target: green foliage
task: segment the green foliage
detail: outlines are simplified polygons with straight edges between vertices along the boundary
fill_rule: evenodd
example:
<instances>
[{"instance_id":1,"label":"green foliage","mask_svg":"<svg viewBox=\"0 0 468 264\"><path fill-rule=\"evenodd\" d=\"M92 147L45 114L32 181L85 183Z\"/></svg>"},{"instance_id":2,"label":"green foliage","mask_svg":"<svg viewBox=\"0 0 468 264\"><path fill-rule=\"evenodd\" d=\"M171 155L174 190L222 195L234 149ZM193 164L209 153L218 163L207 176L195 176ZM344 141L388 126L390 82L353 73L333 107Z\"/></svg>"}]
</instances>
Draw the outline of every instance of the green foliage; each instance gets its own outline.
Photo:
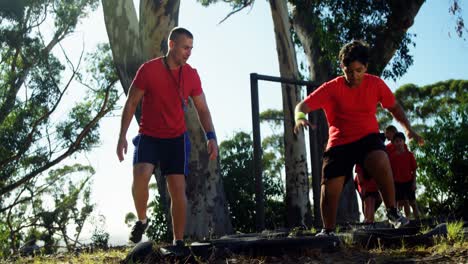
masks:
<instances>
[{"instance_id":1,"label":"green foliage","mask_svg":"<svg viewBox=\"0 0 468 264\"><path fill-rule=\"evenodd\" d=\"M5 6L0 4L0 198L0 226L5 227L9 233L5 244L14 254L26 239L31 239L31 228L40 233L40 239L44 240L49 253L55 252L58 239L62 240L69 249L77 244L77 239L86 220L93 209L90 199L89 179L94 172L89 166L78 165L58 167L58 164L74 154L90 150L99 143L99 120L113 111L119 95L114 86L118 79L112 61L109 45L99 45L93 54L81 55L74 65L63 49L63 60L59 59L54 51L62 41L74 31L79 21L97 8L99 0L20 0ZM81 64L84 56L89 66L85 68ZM7 252L6 248L1 248L2 253ZM70 178L73 174L81 178Z\"/></svg>"},{"instance_id":2,"label":"green foliage","mask_svg":"<svg viewBox=\"0 0 468 264\"><path fill-rule=\"evenodd\" d=\"M109 233L105 231L104 227L105 225L105 216L101 215L99 215L97 219L97 220L94 221L93 225L94 227L91 239L92 245L94 248L101 249L108 249Z\"/></svg>"},{"instance_id":3,"label":"green foliage","mask_svg":"<svg viewBox=\"0 0 468 264\"><path fill-rule=\"evenodd\" d=\"M405 110L408 118L411 122L413 127L420 131L421 131L433 125L432 120L436 117L440 116L444 111L450 111L453 105L466 104L468 103L468 80L447 80L424 86L421 87L414 84L406 84L398 88L395 92L395 97ZM377 113L377 117L379 121L379 125L381 130L385 129L385 127L391 124L392 118L391 114L379 107Z\"/></svg>"},{"instance_id":4,"label":"green foliage","mask_svg":"<svg viewBox=\"0 0 468 264\"><path fill-rule=\"evenodd\" d=\"M224 141L220 145L220 155L221 173L232 219L233 225L236 231L243 232L251 232L255 231L255 196L253 168L253 143L250 135L244 132L237 132L232 138ZM274 148L271 143L266 143L267 146L275 151L264 149L262 164L264 171L265 211L266 227L272 229L281 226L285 226L285 210L282 197L284 192L280 174L282 165L281 159L279 153L282 153L281 149Z\"/></svg>"},{"instance_id":5,"label":"green foliage","mask_svg":"<svg viewBox=\"0 0 468 264\"><path fill-rule=\"evenodd\" d=\"M63 241L69 250L76 246L83 227L94 207L90 201L90 179L95 171L90 167L77 164L71 166L64 166L58 169L50 171L47 178L40 182L35 182L28 184L21 194L17 194L16 199L17 204L10 206L7 211L1 213L4 217L0 218L0 226L5 227L9 234L4 244L8 245L0 254L6 255L11 251L16 252L20 246L31 243L36 240L40 240L44 241L44 253L50 254L56 252L59 240ZM74 175L76 180L69 176ZM75 227L74 231L69 227Z\"/></svg>"},{"instance_id":6,"label":"green foliage","mask_svg":"<svg viewBox=\"0 0 468 264\"><path fill-rule=\"evenodd\" d=\"M0 259L3 259L9 256L10 250L10 244L6 243L11 233L10 233L6 224L4 221L0 221L0 241L2 241L4 242L0 243Z\"/></svg>"},{"instance_id":7,"label":"green foliage","mask_svg":"<svg viewBox=\"0 0 468 264\"><path fill-rule=\"evenodd\" d=\"M448 215L453 214L466 217L468 197L463 187L468 184L466 171L468 171L468 133L467 115L468 97L468 80L448 80L420 87L413 84L408 84L401 87L395 92L396 99L400 102L413 126L417 131L421 131L426 141L423 147L414 146L419 167L418 180L423 186L423 192L419 199L428 215Z\"/></svg>"},{"instance_id":8,"label":"green foliage","mask_svg":"<svg viewBox=\"0 0 468 264\"><path fill-rule=\"evenodd\" d=\"M452 243L461 243L465 240L463 226L464 225L463 221L459 221L455 222L448 222L447 225L447 240Z\"/></svg>"},{"instance_id":9,"label":"green foliage","mask_svg":"<svg viewBox=\"0 0 468 264\"><path fill-rule=\"evenodd\" d=\"M128 212L125 217L124 221L127 226L130 227L133 225L133 221L134 223L137 219L136 215L134 213L130 212Z\"/></svg>"},{"instance_id":10,"label":"green foliage","mask_svg":"<svg viewBox=\"0 0 468 264\"><path fill-rule=\"evenodd\" d=\"M317 41L312 45L318 45L321 55L318 64L330 65L334 76L341 74L339 63L337 56L342 45L354 39L360 39L364 40L372 46L387 28L387 21L398 14L393 14L391 9L392 1L381 1L365 0L361 1L345 0L341 1L331 0L312 1L292 0L287 1L293 12L296 10L304 11L305 16L295 17L291 17L291 22L314 30L314 38ZM371 65L370 71L374 74L381 75L385 78L391 78L396 79L402 76L413 63L412 57L409 53L409 47L416 44L411 39L416 35L407 33L402 37L393 37L393 41L399 44L394 56L389 65ZM232 8L232 14L250 6L254 5L255 0L248 1L240 0L234 0L230 1L223 1L228 3ZM204 7L221 1L217 0L198 0ZM293 31L293 39L296 44L302 45ZM305 21L295 21L295 19L302 19Z\"/></svg>"},{"instance_id":11,"label":"green foliage","mask_svg":"<svg viewBox=\"0 0 468 264\"><path fill-rule=\"evenodd\" d=\"M466 190L468 183L468 104L463 104L459 105L452 105L451 109L446 108L433 121L433 125L429 126L423 134L426 140L426 144L417 149L416 154L419 167L418 181L424 186L424 191L420 198L427 212L431 215L453 215L463 217L468 217L468 196Z\"/></svg>"},{"instance_id":12,"label":"green foliage","mask_svg":"<svg viewBox=\"0 0 468 264\"><path fill-rule=\"evenodd\" d=\"M161 199L159 195L155 195L147 207L150 209L151 221L146 233L149 238L155 241L163 241L168 242L172 241L172 233L169 231L172 230L168 228L168 220L166 217L166 213L161 202Z\"/></svg>"},{"instance_id":13,"label":"green foliage","mask_svg":"<svg viewBox=\"0 0 468 264\"><path fill-rule=\"evenodd\" d=\"M393 117L389 111L385 110L379 105L378 105L376 114L379 125L379 130L381 131L385 131L385 128L392 124L393 118Z\"/></svg>"},{"instance_id":14,"label":"green foliage","mask_svg":"<svg viewBox=\"0 0 468 264\"><path fill-rule=\"evenodd\" d=\"M448 80L429 85L420 87L416 85L412 84L403 85L394 92L397 99L401 104L407 113L409 119L416 123L416 124L430 126L431 119L438 117L443 113L451 110L454 105L467 104L468 102L468 80Z\"/></svg>"}]
</instances>

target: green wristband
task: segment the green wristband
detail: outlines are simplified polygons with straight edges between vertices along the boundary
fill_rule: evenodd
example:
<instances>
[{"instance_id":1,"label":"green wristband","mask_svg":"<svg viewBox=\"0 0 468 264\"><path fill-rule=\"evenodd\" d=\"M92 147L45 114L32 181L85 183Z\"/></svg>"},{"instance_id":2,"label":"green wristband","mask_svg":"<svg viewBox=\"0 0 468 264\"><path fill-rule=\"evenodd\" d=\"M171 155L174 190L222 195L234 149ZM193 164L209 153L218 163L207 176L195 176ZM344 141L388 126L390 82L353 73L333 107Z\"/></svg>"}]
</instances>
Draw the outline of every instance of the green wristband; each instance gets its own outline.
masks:
<instances>
[{"instance_id":1,"label":"green wristband","mask_svg":"<svg viewBox=\"0 0 468 264\"><path fill-rule=\"evenodd\" d=\"M295 120L296 122L301 119L307 120L306 119L306 114L302 112L295 112Z\"/></svg>"}]
</instances>

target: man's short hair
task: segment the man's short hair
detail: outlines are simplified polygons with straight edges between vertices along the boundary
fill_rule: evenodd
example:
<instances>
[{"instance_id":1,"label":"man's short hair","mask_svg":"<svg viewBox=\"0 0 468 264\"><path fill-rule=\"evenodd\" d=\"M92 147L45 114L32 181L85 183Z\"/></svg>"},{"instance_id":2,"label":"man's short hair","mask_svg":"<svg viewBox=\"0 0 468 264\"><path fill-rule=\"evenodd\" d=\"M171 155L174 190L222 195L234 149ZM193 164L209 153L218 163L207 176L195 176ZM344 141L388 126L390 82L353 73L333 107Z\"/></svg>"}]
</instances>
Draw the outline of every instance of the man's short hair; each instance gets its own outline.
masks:
<instances>
[{"instance_id":1,"label":"man's short hair","mask_svg":"<svg viewBox=\"0 0 468 264\"><path fill-rule=\"evenodd\" d=\"M393 140L396 140L398 138L402 139L404 143L406 141L406 137L405 137L404 133L400 132L398 132L396 133L395 134L393 138Z\"/></svg>"},{"instance_id":2,"label":"man's short hair","mask_svg":"<svg viewBox=\"0 0 468 264\"><path fill-rule=\"evenodd\" d=\"M398 131L396 127L392 125L390 125L386 127L385 131L390 132L397 133Z\"/></svg>"},{"instance_id":3,"label":"man's short hair","mask_svg":"<svg viewBox=\"0 0 468 264\"><path fill-rule=\"evenodd\" d=\"M169 40L175 41L177 40L179 36L183 35L191 39L193 39L193 35L191 32L184 28L180 27L176 27L172 29L169 34Z\"/></svg>"},{"instance_id":4,"label":"man's short hair","mask_svg":"<svg viewBox=\"0 0 468 264\"><path fill-rule=\"evenodd\" d=\"M369 48L368 44L361 40L353 40L342 47L339 53L339 59L341 63L345 66L349 66L352 62L357 61L365 65L368 63L369 59Z\"/></svg>"}]
</instances>

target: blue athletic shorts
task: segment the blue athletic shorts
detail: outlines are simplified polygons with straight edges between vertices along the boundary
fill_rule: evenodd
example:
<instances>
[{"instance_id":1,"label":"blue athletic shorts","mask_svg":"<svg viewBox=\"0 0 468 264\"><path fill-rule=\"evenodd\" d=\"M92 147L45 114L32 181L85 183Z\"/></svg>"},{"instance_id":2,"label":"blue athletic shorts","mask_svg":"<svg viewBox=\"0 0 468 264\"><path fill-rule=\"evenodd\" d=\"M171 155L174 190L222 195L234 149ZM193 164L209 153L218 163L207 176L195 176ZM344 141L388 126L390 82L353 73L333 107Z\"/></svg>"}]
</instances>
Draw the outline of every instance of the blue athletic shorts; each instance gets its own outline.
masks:
<instances>
[{"instance_id":1,"label":"blue athletic shorts","mask_svg":"<svg viewBox=\"0 0 468 264\"><path fill-rule=\"evenodd\" d=\"M187 133L185 133L175 138L156 138L142 134L138 134L132 141L135 147L133 161L133 165L140 163L150 163L156 166L160 165L161 173L162 175L177 174L182 174L186 176L188 175L188 167L190 151L190 141Z\"/></svg>"}]
</instances>

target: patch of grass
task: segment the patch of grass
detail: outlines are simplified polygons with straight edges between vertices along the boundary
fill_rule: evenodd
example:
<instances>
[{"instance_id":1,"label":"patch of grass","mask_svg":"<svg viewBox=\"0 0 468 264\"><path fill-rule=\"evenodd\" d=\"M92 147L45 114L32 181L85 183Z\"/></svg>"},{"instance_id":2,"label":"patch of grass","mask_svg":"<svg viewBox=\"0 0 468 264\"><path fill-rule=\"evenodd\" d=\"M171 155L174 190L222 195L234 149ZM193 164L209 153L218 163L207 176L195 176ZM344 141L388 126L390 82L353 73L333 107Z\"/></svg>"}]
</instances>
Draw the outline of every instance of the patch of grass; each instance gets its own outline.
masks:
<instances>
[{"instance_id":1,"label":"patch of grass","mask_svg":"<svg viewBox=\"0 0 468 264\"><path fill-rule=\"evenodd\" d=\"M8 262L2 262L0 259L0 263L31 264L45 264L68 263L84 264L107 263L111 264L116 263L120 263L120 261L126 257L130 248L125 250L121 249L113 249L105 251L101 251L101 250L90 253L82 253L78 254L74 253L66 254L68 253L53 255L55 256L47 256L27 257L23 257L13 260L8 260Z\"/></svg>"},{"instance_id":2,"label":"patch of grass","mask_svg":"<svg viewBox=\"0 0 468 264\"><path fill-rule=\"evenodd\" d=\"M425 225L421 227L419 232L420 234L424 234L430 231L431 230L433 229L429 227L431 226L429 226Z\"/></svg>"},{"instance_id":3,"label":"patch of grass","mask_svg":"<svg viewBox=\"0 0 468 264\"><path fill-rule=\"evenodd\" d=\"M318 232L316 228L314 227L313 226L310 230L310 232L314 234Z\"/></svg>"},{"instance_id":4,"label":"patch of grass","mask_svg":"<svg viewBox=\"0 0 468 264\"><path fill-rule=\"evenodd\" d=\"M463 222L459 221L455 222L451 222L447 223L447 239L449 243L454 243L458 242L460 243L464 241L463 226Z\"/></svg>"},{"instance_id":5,"label":"patch of grass","mask_svg":"<svg viewBox=\"0 0 468 264\"><path fill-rule=\"evenodd\" d=\"M424 252L428 249L426 249L427 247L423 245L418 245L420 246L416 246L415 249L416 252Z\"/></svg>"},{"instance_id":6,"label":"patch of grass","mask_svg":"<svg viewBox=\"0 0 468 264\"><path fill-rule=\"evenodd\" d=\"M400 251L402 252L406 252L407 250L405 242L403 238L401 240L401 246Z\"/></svg>"}]
</instances>

